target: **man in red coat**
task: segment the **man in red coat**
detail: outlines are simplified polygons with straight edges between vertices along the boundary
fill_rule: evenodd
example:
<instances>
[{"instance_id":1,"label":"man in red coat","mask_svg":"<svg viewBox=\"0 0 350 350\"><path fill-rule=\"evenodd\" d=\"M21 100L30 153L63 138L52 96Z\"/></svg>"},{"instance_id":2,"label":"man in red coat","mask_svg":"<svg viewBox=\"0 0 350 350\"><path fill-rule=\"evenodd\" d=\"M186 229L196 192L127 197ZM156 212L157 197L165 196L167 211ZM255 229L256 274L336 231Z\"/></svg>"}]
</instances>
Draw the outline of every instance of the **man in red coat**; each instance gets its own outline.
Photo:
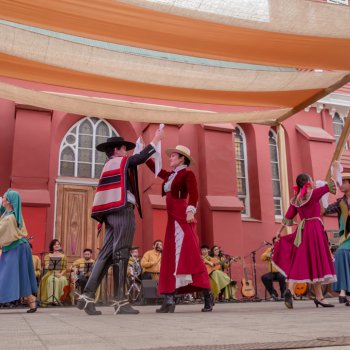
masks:
<instances>
[{"instance_id":1,"label":"man in red coat","mask_svg":"<svg viewBox=\"0 0 350 350\"><path fill-rule=\"evenodd\" d=\"M89 315L100 315L101 311L96 311L94 301L96 291L109 267L113 266L115 311L116 314L136 314L140 312L132 308L125 290L129 253L133 240L135 228L134 206L138 208L141 217L141 207L137 179L137 166L147 161L150 156L156 152L155 148L162 138L164 133L162 130L157 130L151 143L138 154L128 156L127 151L135 147L134 143L126 141L121 137L108 137L107 142L100 144L96 147L98 151L106 153L108 160L103 169L95 195L92 210L92 217L100 223L106 226L104 242L83 293L79 298L77 304L78 308L85 311Z\"/></svg>"}]
</instances>

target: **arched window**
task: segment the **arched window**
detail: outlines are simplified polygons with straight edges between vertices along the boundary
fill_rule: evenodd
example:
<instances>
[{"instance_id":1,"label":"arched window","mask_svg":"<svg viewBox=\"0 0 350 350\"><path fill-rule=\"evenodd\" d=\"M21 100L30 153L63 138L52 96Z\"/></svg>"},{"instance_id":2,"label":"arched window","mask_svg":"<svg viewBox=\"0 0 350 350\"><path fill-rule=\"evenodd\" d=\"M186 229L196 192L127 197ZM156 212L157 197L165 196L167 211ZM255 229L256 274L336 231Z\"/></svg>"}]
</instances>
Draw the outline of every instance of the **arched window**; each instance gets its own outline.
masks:
<instances>
[{"instance_id":1,"label":"arched window","mask_svg":"<svg viewBox=\"0 0 350 350\"><path fill-rule=\"evenodd\" d=\"M335 112L333 118L333 126L334 136L336 140L336 143L338 143L339 139L340 136L344 127L344 121L337 112Z\"/></svg>"},{"instance_id":2,"label":"arched window","mask_svg":"<svg viewBox=\"0 0 350 350\"><path fill-rule=\"evenodd\" d=\"M272 182L273 195L274 205L274 209L275 217L282 218L282 203L281 192L280 175L279 162L277 142L277 135L273 130L269 130L269 137L270 159L271 166Z\"/></svg>"},{"instance_id":3,"label":"arched window","mask_svg":"<svg viewBox=\"0 0 350 350\"><path fill-rule=\"evenodd\" d=\"M244 208L242 212L243 215L248 216L250 215L249 191L248 180L247 159L246 142L246 138L244 132L238 125L235 129L234 134L235 155L236 161L236 166L237 184L238 196L244 204Z\"/></svg>"},{"instance_id":4,"label":"arched window","mask_svg":"<svg viewBox=\"0 0 350 350\"><path fill-rule=\"evenodd\" d=\"M96 151L96 145L106 141L108 137L118 136L117 132L104 120L93 117L86 117L77 123L68 131L61 144L59 164L59 175L64 176L88 178L99 178L101 172L106 159L106 154Z\"/></svg>"}]
</instances>

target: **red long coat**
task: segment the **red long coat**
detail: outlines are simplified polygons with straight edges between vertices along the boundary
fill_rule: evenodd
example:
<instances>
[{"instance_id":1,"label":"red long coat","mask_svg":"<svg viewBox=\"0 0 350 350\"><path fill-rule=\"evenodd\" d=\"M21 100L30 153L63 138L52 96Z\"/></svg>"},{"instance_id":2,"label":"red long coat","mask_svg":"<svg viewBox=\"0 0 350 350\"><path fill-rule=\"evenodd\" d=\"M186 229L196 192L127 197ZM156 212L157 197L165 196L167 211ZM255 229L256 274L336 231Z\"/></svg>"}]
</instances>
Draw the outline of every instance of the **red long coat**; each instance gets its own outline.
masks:
<instances>
[{"instance_id":1,"label":"red long coat","mask_svg":"<svg viewBox=\"0 0 350 350\"><path fill-rule=\"evenodd\" d=\"M200 255L198 237L196 231L196 224L190 224L186 222L186 210L189 205L196 207L198 200L198 194L196 178L193 172L184 168L178 172L173 181L171 187L171 191L166 194L166 199L168 218L161 263L160 275L158 289L159 293L164 294L168 294L176 292L183 293L205 288L210 289L209 275ZM172 172L161 170L158 176L164 180L162 188L162 194L165 195L164 186ZM146 163L154 173L154 164L153 160L148 160Z\"/></svg>"}]
</instances>

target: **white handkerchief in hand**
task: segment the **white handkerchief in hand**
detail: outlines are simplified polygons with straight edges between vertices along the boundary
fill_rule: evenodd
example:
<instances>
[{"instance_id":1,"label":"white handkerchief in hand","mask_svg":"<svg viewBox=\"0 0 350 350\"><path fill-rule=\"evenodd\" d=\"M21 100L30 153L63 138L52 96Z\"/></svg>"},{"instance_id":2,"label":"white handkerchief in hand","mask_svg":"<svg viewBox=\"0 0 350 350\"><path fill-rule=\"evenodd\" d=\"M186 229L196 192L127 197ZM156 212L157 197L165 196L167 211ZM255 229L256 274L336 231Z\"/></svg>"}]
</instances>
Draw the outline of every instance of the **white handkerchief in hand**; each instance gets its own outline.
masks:
<instances>
[{"instance_id":1,"label":"white handkerchief in hand","mask_svg":"<svg viewBox=\"0 0 350 350\"><path fill-rule=\"evenodd\" d=\"M327 193L326 194L322 196L321 200L323 208L327 208L329 204L328 203L329 196L329 192ZM316 188L322 187L323 186L327 184L327 182L321 180L317 180L316 183Z\"/></svg>"},{"instance_id":2,"label":"white handkerchief in hand","mask_svg":"<svg viewBox=\"0 0 350 350\"><path fill-rule=\"evenodd\" d=\"M342 175L341 175L344 169L343 168L342 164L340 162L339 167L339 171L337 175L337 178L335 179L339 186L343 185L342 184ZM331 166L331 175L333 175L334 171L333 166Z\"/></svg>"},{"instance_id":3,"label":"white handkerchief in hand","mask_svg":"<svg viewBox=\"0 0 350 350\"><path fill-rule=\"evenodd\" d=\"M161 140L155 147L156 153L154 153L152 157L154 158L155 164L155 177L157 177L162 168L162 164L161 149ZM163 129L164 128L164 124L160 124L159 129Z\"/></svg>"},{"instance_id":4,"label":"white handkerchief in hand","mask_svg":"<svg viewBox=\"0 0 350 350\"><path fill-rule=\"evenodd\" d=\"M143 149L144 148L144 144L141 136L137 139L135 148L133 154L136 155L134 154L139 154Z\"/></svg>"}]
</instances>

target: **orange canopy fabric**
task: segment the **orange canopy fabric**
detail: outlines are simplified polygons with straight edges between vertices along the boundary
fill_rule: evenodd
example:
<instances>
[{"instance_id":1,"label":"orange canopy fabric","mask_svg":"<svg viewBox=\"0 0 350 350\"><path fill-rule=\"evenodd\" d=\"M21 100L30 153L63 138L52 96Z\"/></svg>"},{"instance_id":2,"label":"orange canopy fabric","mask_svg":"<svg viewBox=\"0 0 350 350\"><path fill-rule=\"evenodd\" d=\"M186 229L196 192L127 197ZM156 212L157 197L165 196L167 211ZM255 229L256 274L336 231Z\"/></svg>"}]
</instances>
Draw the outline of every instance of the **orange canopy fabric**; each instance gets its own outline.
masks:
<instances>
[{"instance_id":1,"label":"orange canopy fabric","mask_svg":"<svg viewBox=\"0 0 350 350\"><path fill-rule=\"evenodd\" d=\"M170 59L164 59L161 54L150 56L135 54L135 48L125 52L122 47L101 42L83 40L79 38L66 36L62 38L59 33L29 30L13 25L0 23L0 52L12 56L26 59L45 64L91 74L143 83L167 86L205 90L256 92L305 90L320 89L326 88L347 75L346 71L323 72L317 71L300 71L293 69L278 69L259 66L230 64L211 60L195 59L182 56L180 57L172 55Z\"/></svg>"},{"instance_id":2,"label":"orange canopy fabric","mask_svg":"<svg viewBox=\"0 0 350 350\"><path fill-rule=\"evenodd\" d=\"M350 70L350 37L342 38L289 34L222 24L186 17L178 16L112 0L96 0L92 1L78 0L1 0L0 13L1 18L16 22L99 40L156 50L203 57L285 67L306 68L313 69ZM346 21L349 17L350 10L346 7L328 24L331 31L333 21ZM317 3L320 8L327 4ZM343 22L346 27L348 23Z\"/></svg>"},{"instance_id":3,"label":"orange canopy fabric","mask_svg":"<svg viewBox=\"0 0 350 350\"><path fill-rule=\"evenodd\" d=\"M107 101L98 97L104 94L142 98L151 105L159 101L169 101L169 105L176 103L189 103L252 107L256 110L248 115L244 114L197 113L189 122L251 122L277 124L342 86L350 81L350 31L348 24L350 16L350 6L337 7L327 4L304 0L265 0L255 5L266 4L261 13L240 12L240 7L229 1L222 0L222 8L209 0L191 0L186 3L173 0L96 0L92 1L78 0L1 0L0 5L0 17L13 23L0 21L0 76L30 82L78 90L87 97L50 96L43 91L19 90L19 86L2 86L0 97L30 103L30 98L41 107L62 110L85 114L89 105L100 117L103 111L115 119L121 110L117 98ZM140 104L135 113L128 112L124 116L136 121L159 121L159 116L152 118L149 107L142 118ZM184 123L189 115L176 110L168 122L175 121L178 115ZM235 64L263 65L267 67L231 67ZM326 27L331 28L336 19L336 30L328 34ZM263 107L268 109L259 117L257 111ZM129 111L136 107L132 104L125 107Z\"/></svg>"},{"instance_id":4,"label":"orange canopy fabric","mask_svg":"<svg viewBox=\"0 0 350 350\"><path fill-rule=\"evenodd\" d=\"M151 98L202 103L249 106L282 107L292 107L297 105L317 94L322 93L321 89L308 90L288 91L250 92L221 91L186 89L142 83L110 78L61 68L38 63L0 53L0 75L8 77L42 83L88 90L93 91ZM350 79L347 75L346 79Z\"/></svg>"}]
</instances>

